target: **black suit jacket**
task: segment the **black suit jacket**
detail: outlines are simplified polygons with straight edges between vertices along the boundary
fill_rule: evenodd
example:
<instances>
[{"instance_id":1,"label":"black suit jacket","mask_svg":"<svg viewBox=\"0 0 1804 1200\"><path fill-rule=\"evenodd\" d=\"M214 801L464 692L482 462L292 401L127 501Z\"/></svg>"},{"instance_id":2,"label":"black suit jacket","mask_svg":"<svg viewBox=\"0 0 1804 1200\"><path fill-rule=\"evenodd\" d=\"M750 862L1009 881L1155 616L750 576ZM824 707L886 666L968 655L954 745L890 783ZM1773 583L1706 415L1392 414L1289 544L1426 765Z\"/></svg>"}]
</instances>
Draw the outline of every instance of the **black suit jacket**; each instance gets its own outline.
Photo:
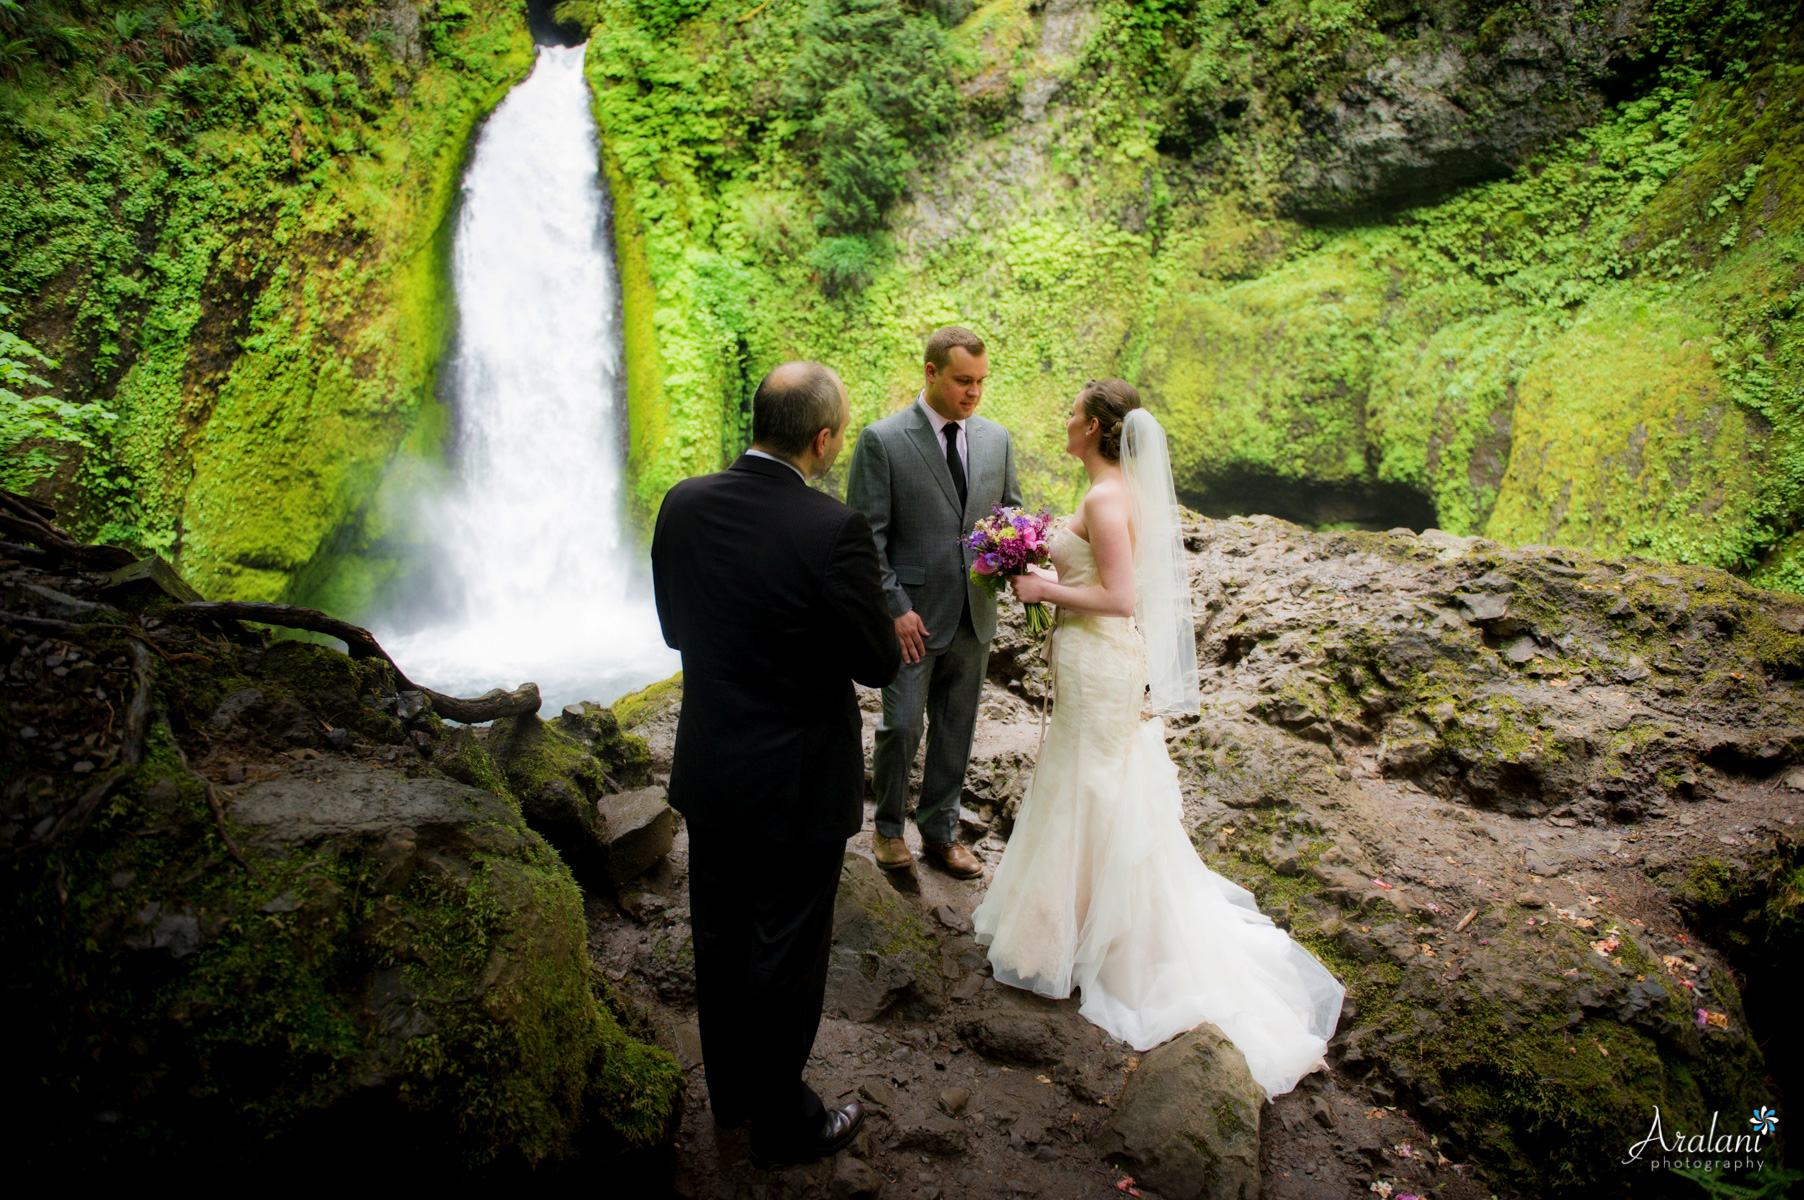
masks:
<instances>
[{"instance_id":1,"label":"black suit jacket","mask_svg":"<svg viewBox=\"0 0 1804 1200\"><path fill-rule=\"evenodd\" d=\"M724 472L683 481L670 490L661 505L652 546L655 598L664 638L683 658L683 692L669 798L694 828L781 842L826 841L850 837L861 828L864 773L860 718L852 681L876 688L891 681L900 663L899 646L883 591L874 541L865 515L810 487L787 465L746 454Z\"/></svg>"}]
</instances>

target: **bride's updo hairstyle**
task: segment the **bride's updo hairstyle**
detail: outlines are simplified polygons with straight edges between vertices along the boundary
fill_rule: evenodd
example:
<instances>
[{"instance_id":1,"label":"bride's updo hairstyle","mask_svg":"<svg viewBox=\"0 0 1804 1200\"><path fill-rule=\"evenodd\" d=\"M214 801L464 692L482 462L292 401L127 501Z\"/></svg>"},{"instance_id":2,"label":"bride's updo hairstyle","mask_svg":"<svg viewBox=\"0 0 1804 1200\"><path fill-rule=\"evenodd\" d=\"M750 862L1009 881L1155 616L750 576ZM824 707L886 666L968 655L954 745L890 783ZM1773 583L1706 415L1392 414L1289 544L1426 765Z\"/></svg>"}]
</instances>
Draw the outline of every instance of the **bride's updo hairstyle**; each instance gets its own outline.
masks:
<instances>
[{"instance_id":1,"label":"bride's updo hairstyle","mask_svg":"<svg viewBox=\"0 0 1804 1200\"><path fill-rule=\"evenodd\" d=\"M1133 386L1120 379L1097 380L1086 382L1079 396L1086 416L1097 420L1101 429L1100 452L1108 461L1119 461L1121 452L1121 440L1125 418L1128 412L1142 407L1141 397Z\"/></svg>"}]
</instances>

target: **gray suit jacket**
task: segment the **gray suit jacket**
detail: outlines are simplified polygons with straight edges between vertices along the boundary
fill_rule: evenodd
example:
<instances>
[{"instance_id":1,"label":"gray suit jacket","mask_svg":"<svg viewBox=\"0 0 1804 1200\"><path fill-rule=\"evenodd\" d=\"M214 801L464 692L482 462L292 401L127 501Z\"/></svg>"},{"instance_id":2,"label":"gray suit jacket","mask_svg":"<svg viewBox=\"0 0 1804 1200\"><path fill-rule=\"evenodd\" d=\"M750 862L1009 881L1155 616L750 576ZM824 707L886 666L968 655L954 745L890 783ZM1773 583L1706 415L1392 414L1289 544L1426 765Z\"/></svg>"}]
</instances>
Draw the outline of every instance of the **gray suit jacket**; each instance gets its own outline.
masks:
<instances>
[{"instance_id":1,"label":"gray suit jacket","mask_svg":"<svg viewBox=\"0 0 1804 1200\"><path fill-rule=\"evenodd\" d=\"M855 446L848 474L847 503L867 515L877 544L881 577L892 617L916 610L929 632L928 650L942 651L953 639L967 597L977 638L985 643L995 637L996 600L968 578L973 556L960 542L996 505L1021 505L1009 433L1002 425L975 415L965 423L969 463L966 507L960 509L956 489L946 463L944 446L918 402L862 429Z\"/></svg>"}]
</instances>

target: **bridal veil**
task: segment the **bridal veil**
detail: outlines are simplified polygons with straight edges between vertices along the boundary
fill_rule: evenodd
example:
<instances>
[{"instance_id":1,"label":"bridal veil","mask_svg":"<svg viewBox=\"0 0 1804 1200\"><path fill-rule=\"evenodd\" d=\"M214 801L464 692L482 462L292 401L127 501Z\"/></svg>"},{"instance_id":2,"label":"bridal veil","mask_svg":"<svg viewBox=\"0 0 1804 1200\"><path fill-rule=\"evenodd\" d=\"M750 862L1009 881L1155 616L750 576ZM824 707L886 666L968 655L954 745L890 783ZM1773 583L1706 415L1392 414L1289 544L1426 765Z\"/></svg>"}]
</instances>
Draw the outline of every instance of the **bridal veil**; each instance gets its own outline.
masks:
<instances>
[{"instance_id":1,"label":"bridal veil","mask_svg":"<svg viewBox=\"0 0 1804 1200\"><path fill-rule=\"evenodd\" d=\"M1145 640L1151 711L1162 716L1200 711L1200 696L1190 584L1166 435L1158 421L1146 409L1132 409L1124 419L1121 446L1121 463L1137 535L1135 551L1136 624Z\"/></svg>"}]
</instances>

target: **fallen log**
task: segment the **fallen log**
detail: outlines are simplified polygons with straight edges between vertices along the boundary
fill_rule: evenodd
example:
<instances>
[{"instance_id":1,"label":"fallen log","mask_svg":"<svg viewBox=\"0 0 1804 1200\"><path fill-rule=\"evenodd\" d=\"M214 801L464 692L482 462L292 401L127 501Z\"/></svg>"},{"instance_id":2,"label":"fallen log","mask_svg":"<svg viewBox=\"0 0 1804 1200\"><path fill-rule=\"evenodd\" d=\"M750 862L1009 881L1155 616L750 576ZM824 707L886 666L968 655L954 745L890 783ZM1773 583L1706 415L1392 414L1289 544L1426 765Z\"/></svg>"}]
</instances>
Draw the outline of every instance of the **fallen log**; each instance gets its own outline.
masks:
<instances>
[{"instance_id":1,"label":"fallen log","mask_svg":"<svg viewBox=\"0 0 1804 1200\"><path fill-rule=\"evenodd\" d=\"M344 641L351 658L378 658L390 665L402 690L418 691L430 701L434 711L444 719L470 724L538 712L542 702L536 683L526 683L511 692L498 689L476 699L452 697L413 683L368 630L309 608L266 602L199 601L179 605L160 613L167 619L197 619L249 621L324 634Z\"/></svg>"}]
</instances>

